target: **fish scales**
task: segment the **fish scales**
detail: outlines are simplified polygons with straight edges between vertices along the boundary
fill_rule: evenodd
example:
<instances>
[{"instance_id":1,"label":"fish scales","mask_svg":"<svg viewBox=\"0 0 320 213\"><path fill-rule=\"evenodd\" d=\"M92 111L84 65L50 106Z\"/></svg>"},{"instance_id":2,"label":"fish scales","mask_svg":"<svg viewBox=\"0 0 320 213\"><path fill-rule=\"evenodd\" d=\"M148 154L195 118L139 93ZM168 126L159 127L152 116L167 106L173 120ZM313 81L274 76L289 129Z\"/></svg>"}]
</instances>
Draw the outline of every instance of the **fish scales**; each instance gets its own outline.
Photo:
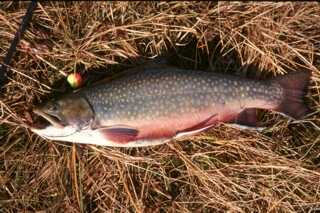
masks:
<instances>
[{"instance_id":1,"label":"fish scales","mask_svg":"<svg viewBox=\"0 0 320 213\"><path fill-rule=\"evenodd\" d=\"M228 105L228 103L245 102L248 100L257 100L268 101L276 106L281 101L282 95L282 91L280 85L271 85L265 82L257 82L232 76L217 74L209 72L205 72L189 70L171 69L155 69L145 71L116 80L106 84L98 86L82 91L96 113L99 120L103 123L110 121L121 121L141 119L148 120L153 120L159 117L164 117L172 115L192 113L205 108L216 105Z\"/></svg>"}]
</instances>

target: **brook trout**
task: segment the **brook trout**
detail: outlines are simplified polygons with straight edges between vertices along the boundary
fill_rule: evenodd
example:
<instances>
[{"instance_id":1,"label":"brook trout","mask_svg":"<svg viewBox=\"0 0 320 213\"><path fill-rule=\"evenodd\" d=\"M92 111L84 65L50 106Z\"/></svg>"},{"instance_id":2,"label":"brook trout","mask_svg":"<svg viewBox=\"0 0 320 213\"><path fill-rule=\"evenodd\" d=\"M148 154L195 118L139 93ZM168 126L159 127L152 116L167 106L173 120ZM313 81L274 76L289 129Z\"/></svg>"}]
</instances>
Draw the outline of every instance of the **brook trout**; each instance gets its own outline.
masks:
<instances>
[{"instance_id":1,"label":"brook trout","mask_svg":"<svg viewBox=\"0 0 320 213\"><path fill-rule=\"evenodd\" d=\"M231 75L193 70L185 70L172 67L151 68L143 68L137 73L124 76L112 81L81 89L75 92L66 95L59 99L50 101L42 106L35 108L34 112L48 121L46 125L31 127L32 131L47 139L79 143L121 147L136 147L163 144L173 139L198 133L213 127L222 122L237 123L252 126L256 126L256 109L259 108L277 111L296 119L302 118L308 111L303 99L311 74L307 72L294 72L286 75L263 81L253 80Z\"/></svg>"}]
</instances>

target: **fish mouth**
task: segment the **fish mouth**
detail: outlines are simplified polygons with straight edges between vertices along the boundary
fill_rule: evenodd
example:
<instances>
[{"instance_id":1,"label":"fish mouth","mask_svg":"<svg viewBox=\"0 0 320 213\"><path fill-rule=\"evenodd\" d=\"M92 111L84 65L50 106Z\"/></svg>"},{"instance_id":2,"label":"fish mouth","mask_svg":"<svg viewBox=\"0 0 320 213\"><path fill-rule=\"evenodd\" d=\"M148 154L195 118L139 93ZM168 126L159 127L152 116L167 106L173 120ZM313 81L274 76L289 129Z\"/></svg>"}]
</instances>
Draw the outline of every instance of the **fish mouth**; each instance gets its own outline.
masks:
<instances>
[{"instance_id":1,"label":"fish mouth","mask_svg":"<svg viewBox=\"0 0 320 213\"><path fill-rule=\"evenodd\" d=\"M64 128L64 125L60 124L62 123L60 119L56 116L49 114L41 110L37 109L33 109L33 114L34 112L37 116L38 114L38 119L36 121L33 126L34 129L42 129L47 127L51 125L52 126L58 128Z\"/></svg>"},{"instance_id":2,"label":"fish mouth","mask_svg":"<svg viewBox=\"0 0 320 213\"><path fill-rule=\"evenodd\" d=\"M32 125L29 126L31 131L46 139L53 140L64 140L64 138L67 138L71 136L77 132L77 129L69 125L63 125L59 118L59 117L50 114L43 111L39 109L33 109L34 116L32 117L33 119Z\"/></svg>"}]
</instances>

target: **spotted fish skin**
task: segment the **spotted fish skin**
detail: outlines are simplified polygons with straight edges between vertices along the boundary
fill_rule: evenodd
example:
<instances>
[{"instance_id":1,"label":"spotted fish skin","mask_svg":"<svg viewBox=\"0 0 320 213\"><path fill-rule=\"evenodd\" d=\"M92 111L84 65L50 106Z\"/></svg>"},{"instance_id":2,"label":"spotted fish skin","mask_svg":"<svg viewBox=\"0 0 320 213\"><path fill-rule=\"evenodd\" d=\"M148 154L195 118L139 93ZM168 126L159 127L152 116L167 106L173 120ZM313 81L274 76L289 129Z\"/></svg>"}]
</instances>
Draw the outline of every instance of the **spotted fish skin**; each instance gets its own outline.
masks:
<instances>
[{"instance_id":1,"label":"spotted fish skin","mask_svg":"<svg viewBox=\"0 0 320 213\"><path fill-rule=\"evenodd\" d=\"M213 108L220 106L234 108L255 107L276 106L281 102L283 95L283 90L279 84L272 84L268 81L257 81L245 79L233 76L201 71L187 70L183 70L174 68L161 70L157 69L148 70L101 85L81 91L93 108L97 118L102 124L121 123L124 121L147 120L151 121L161 118L175 115L182 116L189 113L195 113L202 109ZM229 105L237 103L238 107ZM259 106L259 102L265 105ZM212 110L212 114L216 113Z\"/></svg>"},{"instance_id":2,"label":"spotted fish skin","mask_svg":"<svg viewBox=\"0 0 320 213\"><path fill-rule=\"evenodd\" d=\"M256 81L228 75L192 70L185 70L174 68L167 68L163 69L151 68L122 78L81 91L82 94L90 104L95 114L94 126L107 126L124 125L137 129L140 133L134 140L140 140L164 138L171 138L180 133L193 127L202 128L220 122L225 122L231 120L245 108L274 108L280 104L283 96L283 90L280 85L269 81ZM213 117L207 123L196 127L196 126L210 117Z\"/></svg>"},{"instance_id":3,"label":"spotted fish skin","mask_svg":"<svg viewBox=\"0 0 320 213\"><path fill-rule=\"evenodd\" d=\"M268 82L258 82L251 80L246 80L232 76L226 76L202 71L184 70L174 69L158 70L154 69L145 71L101 85L81 91L90 103L99 119L106 121L115 120L128 120L143 119L152 120L161 116L168 116L173 113L187 113L199 108L207 107L211 105L220 104L226 105L230 102L245 100L263 100L275 104L279 104L282 98L282 90L280 85L272 85Z\"/></svg>"}]
</instances>

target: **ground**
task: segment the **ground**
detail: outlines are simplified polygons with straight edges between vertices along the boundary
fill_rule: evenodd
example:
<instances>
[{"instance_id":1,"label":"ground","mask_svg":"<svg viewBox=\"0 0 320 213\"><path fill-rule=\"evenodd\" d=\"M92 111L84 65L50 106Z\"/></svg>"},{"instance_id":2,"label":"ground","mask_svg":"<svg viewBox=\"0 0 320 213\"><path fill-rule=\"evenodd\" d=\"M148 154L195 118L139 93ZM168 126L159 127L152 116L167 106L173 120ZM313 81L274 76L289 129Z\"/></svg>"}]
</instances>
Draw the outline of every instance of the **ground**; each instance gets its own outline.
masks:
<instances>
[{"instance_id":1,"label":"ground","mask_svg":"<svg viewBox=\"0 0 320 213\"><path fill-rule=\"evenodd\" d=\"M95 2L41 2L34 14L30 25L19 45L9 73L9 81L1 92L0 108L0 207L2 212L62 212L114 212L313 212L320 211L320 70L320 5L315 2L283 2L277 3L263 2ZM313 73L306 100L312 112L300 121L294 121L274 113L262 111L260 116L268 128L263 131L240 130L223 124L205 133L193 137L159 146L143 148L112 148L47 141L32 133L23 125L28 119L25 111L59 93L72 90L66 83L66 75L77 71L88 77L87 85L103 76L115 76L128 68L151 61L155 58L164 59L179 67L197 69L265 79L300 70ZM2 60L28 6L28 2L0 2L0 52Z\"/></svg>"}]
</instances>

